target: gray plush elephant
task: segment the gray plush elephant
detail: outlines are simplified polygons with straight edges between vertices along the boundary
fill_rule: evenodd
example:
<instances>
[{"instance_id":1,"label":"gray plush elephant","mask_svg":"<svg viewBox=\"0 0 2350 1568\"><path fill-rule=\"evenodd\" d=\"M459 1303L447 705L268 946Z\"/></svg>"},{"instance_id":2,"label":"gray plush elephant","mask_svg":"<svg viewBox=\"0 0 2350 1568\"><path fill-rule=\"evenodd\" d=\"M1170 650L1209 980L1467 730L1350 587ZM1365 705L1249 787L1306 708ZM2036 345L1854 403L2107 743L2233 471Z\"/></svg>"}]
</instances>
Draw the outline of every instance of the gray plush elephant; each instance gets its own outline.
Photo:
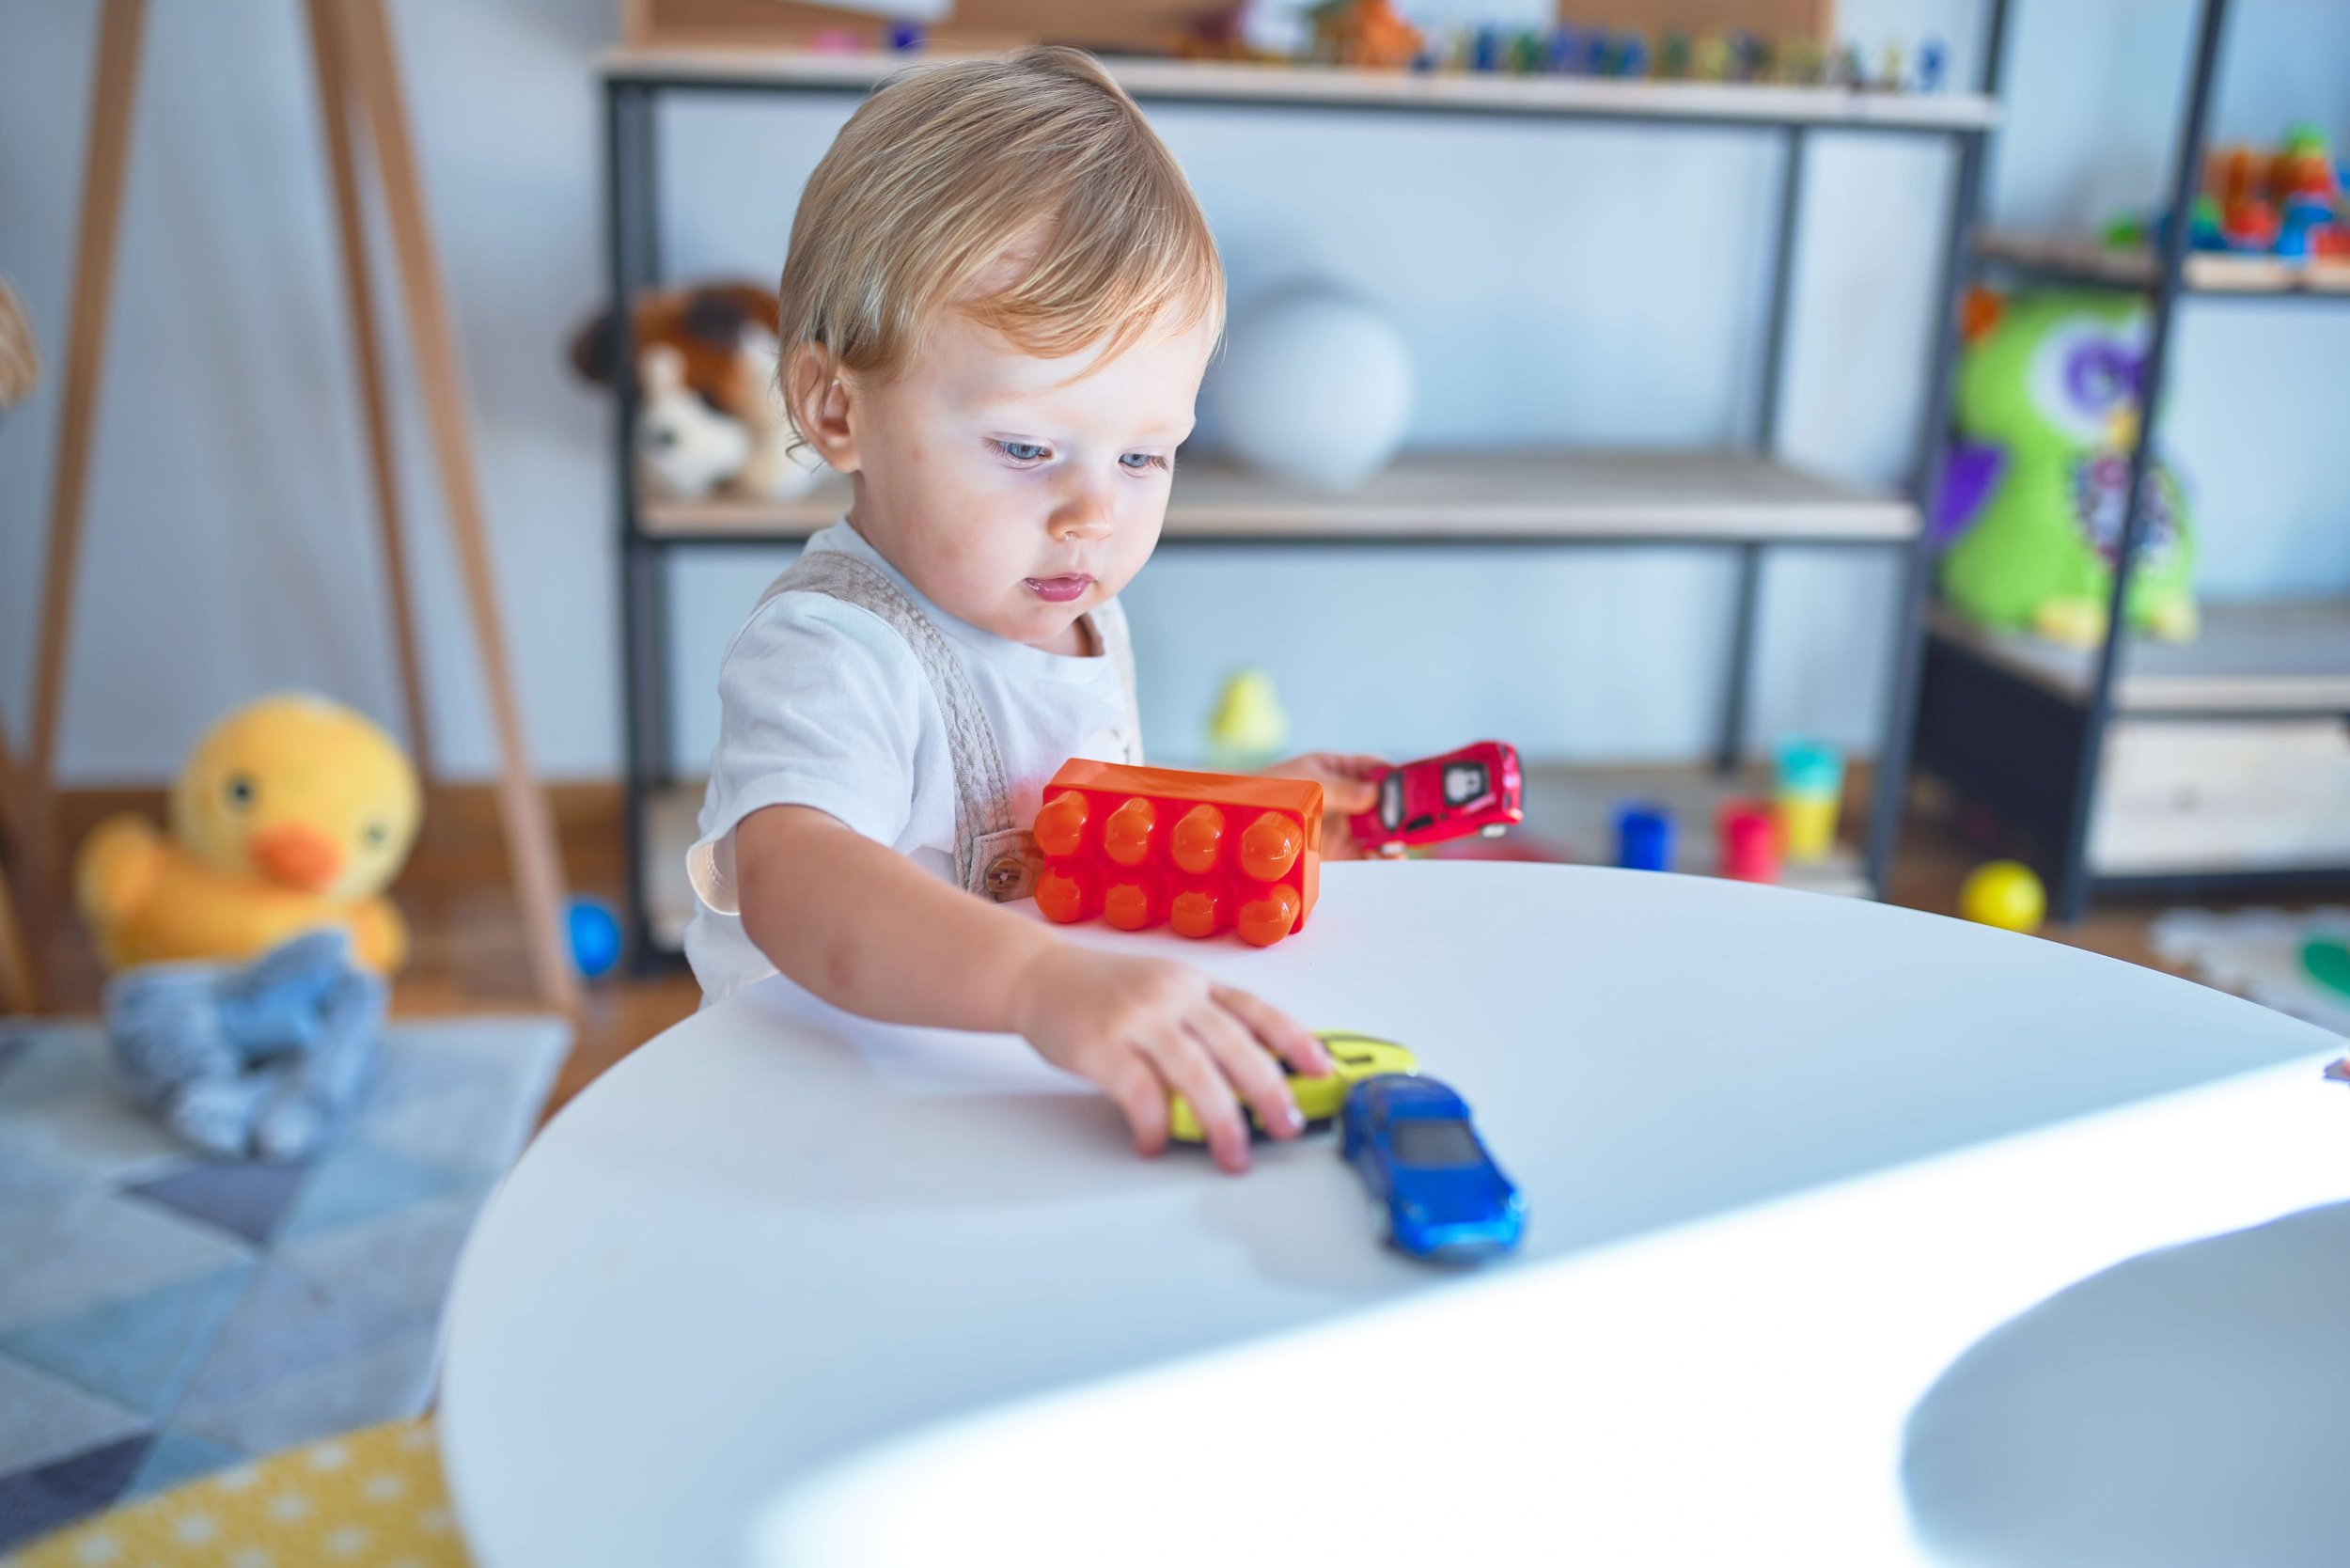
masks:
<instances>
[{"instance_id":1,"label":"gray plush elephant","mask_svg":"<svg viewBox=\"0 0 2350 1568\"><path fill-rule=\"evenodd\" d=\"M363 1091L378 1048L388 998L384 981L353 964L346 933L330 928L296 937L243 966L200 964L153 964L124 971L109 983L104 999L107 1028L118 1065L139 1099L179 1135L207 1151L227 1157L290 1161L307 1157L328 1141Z\"/></svg>"}]
</instances>

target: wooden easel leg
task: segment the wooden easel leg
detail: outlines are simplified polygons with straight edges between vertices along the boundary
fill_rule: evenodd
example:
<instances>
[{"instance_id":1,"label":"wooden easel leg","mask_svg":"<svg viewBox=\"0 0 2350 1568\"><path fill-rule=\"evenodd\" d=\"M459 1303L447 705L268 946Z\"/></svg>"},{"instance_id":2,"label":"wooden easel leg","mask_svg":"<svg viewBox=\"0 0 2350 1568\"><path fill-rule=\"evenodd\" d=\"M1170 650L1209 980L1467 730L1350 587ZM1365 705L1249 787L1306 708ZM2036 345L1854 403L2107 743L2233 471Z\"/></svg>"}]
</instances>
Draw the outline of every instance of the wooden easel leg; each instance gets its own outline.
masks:
<instances>
[{"instance_id":1,"label":"wooden easel leg","mask_svg":"<svg viewBox=\"0 0 2350 1568\"><path fill-rule=\"evenodd\" d=\"M394 46L380 0L329 0L338 54L366 110L398 260L413 351L501 750L500 812L536 986L542 999L570 1012L577 1008L577 980L566 950L563 877L546 799L530 767L512 685L478 500L478 490L450 320L426 220L425 208L399 85Z\"/></svg>"},{"instance_id":2,"label":"wooden easel leg","mask_svg":"<svg viewBox=\"0 0 2350 1568\"><path fill-rule=\"evenodd\" d=\"M5 872L0 870L0 1013L41 1011L44 1007L38 972L28 949Z\"/></svg>"},{"instance_id":3,"label":"wooden easel leg","mask_svg":"<svg viewBox=\"0 0 2350 1568\"><path fill-rule=\"evenodd\" d=\"M21 782L5 733L0 733L0 1013L42 1011L43 1004L39 976L24 935L24 925L8 886L6 870L10 847L22 857L25 842L23 821L18 815Z\"/></svg>"},{"instance_id":4,"label":"wooden easel leg","mask_svg":"<svg viewBox=\"0 0 2350 1568\"><path fill-rule=\"evenodd\" d=\"M26 825L23 813L25 804L25 782L18 769L5 732L5 726L0 726L0 845L14 845L21 853L25 842Z\"/></svg>"},{"instance_id":5,"label":"wooden easel leg","mask_svg":"<svg viewBox=\"0 0 2350 1568\"><path fill-rule=\"evenodd\" d=\"M23 897L36 925L42 921L55 865L54 784L62 698L81 541L92 431L102 370L146 8L145 0L105 0L101 23L75 258L74 290L65 359L61 420L54 471L30 744L22 797Z\"/></svg>"},{"instance_id":6,"label":"wooden easel leg","mask_svg":"<svg viewBox=\"0 0 2350 1568\"><path fill-rule=\"evenodd\" d=\"M384 562L389 614L394 634L408 743L417 771L428 789L435 778L405 552L400 533L400 510L382 360L374 316L374 297L351 124L355 106L329 0L308 0L308 22L355 356L364 421Z\"/></svg>"}]
</instances>

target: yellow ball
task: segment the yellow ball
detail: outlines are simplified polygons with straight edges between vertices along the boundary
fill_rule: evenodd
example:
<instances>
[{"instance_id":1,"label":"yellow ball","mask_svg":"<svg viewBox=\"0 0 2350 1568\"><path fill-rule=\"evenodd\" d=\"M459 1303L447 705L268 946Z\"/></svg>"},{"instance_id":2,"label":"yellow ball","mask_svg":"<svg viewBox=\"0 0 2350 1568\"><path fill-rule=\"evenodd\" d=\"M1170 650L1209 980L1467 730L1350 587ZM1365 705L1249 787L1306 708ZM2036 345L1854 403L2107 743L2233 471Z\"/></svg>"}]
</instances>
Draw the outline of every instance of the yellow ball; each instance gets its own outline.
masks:
<instances>
[{"instance_id":1,"label":"yellow ball","mask_svg":"<svg viewBox=\"0 0 2350 1568\"><path fill-rule=\"evenodd\" d=\"M1997 860L1979 867L1966 877L1960 893L1960 913L1968 920L2012 931L2029 933L2040 927L2045 912L2045 895L2041 880L2029 867L2012 860Z\"/></svg>"}]
</instances>

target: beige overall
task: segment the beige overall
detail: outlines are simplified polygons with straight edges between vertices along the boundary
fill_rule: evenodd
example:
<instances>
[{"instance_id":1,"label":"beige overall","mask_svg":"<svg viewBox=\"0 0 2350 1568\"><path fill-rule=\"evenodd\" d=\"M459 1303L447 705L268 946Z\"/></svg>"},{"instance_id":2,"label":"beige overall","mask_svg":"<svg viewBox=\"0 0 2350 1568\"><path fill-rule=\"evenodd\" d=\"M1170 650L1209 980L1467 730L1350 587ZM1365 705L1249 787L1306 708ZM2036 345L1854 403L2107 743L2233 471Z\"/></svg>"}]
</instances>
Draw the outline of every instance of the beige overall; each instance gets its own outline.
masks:
<instances>
[{"instance_id":1,"label":"beige overall","mask_svg":"<svg viewBox=\"0 0 2350 1568\"><path fill-rule=\"evenodd\" d=\"M1002 902L1030 896L1041 861L1030 829L1015 821L997 741L965 669L948 640L920 606L884 572L839 551L807 553L771 586L760 600L762 605L783 592L817 592L870 612L898 633L912 650L939 704L948 736L956 789L953 868L956 883L974 894ZM1092 629L1104 655L1112 659L1122 684L1131 745L1137 753L1123 760L1139 762L1135 678L1130 644L1103 635L1097 620Z\"/></svg>"}]
</instances>

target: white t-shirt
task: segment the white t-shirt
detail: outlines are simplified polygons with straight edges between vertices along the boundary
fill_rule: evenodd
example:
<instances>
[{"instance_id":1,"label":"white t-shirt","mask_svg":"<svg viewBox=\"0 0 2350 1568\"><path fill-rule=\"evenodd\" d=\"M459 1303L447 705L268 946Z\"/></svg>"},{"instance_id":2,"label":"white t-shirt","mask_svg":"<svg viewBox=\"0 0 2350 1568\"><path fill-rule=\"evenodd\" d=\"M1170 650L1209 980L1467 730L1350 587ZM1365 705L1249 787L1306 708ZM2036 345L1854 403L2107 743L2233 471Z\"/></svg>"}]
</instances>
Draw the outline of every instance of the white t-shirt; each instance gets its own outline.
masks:
<instances>
[{"instance_id":1,"label":"white t-shirt","mask_svg":"<svg viewBox=\"0 0 2350 1568\"><path fill-rule=\"evenodd\" d=\"M708 1005L776 972L742 930L731 837L744 817L776 804L813 807L952 882L958 795L945 719L928 677L905 638L871 612L827 594L787 590L761 605L734 637L720 673L720 733L688 870L699 899L684 947ZM885 572L938 628L961 664L995 732L1016 823L1032 822L1050 776L1074 756L1122 763L1141 760L1138 724L1125 678L1129 629L1115 599L1089 612L1096 656L1062 656L995 636L951 617L926 600L845 521L812 537L807 552L840 551Z\"/></svg>"}]
</instances>

